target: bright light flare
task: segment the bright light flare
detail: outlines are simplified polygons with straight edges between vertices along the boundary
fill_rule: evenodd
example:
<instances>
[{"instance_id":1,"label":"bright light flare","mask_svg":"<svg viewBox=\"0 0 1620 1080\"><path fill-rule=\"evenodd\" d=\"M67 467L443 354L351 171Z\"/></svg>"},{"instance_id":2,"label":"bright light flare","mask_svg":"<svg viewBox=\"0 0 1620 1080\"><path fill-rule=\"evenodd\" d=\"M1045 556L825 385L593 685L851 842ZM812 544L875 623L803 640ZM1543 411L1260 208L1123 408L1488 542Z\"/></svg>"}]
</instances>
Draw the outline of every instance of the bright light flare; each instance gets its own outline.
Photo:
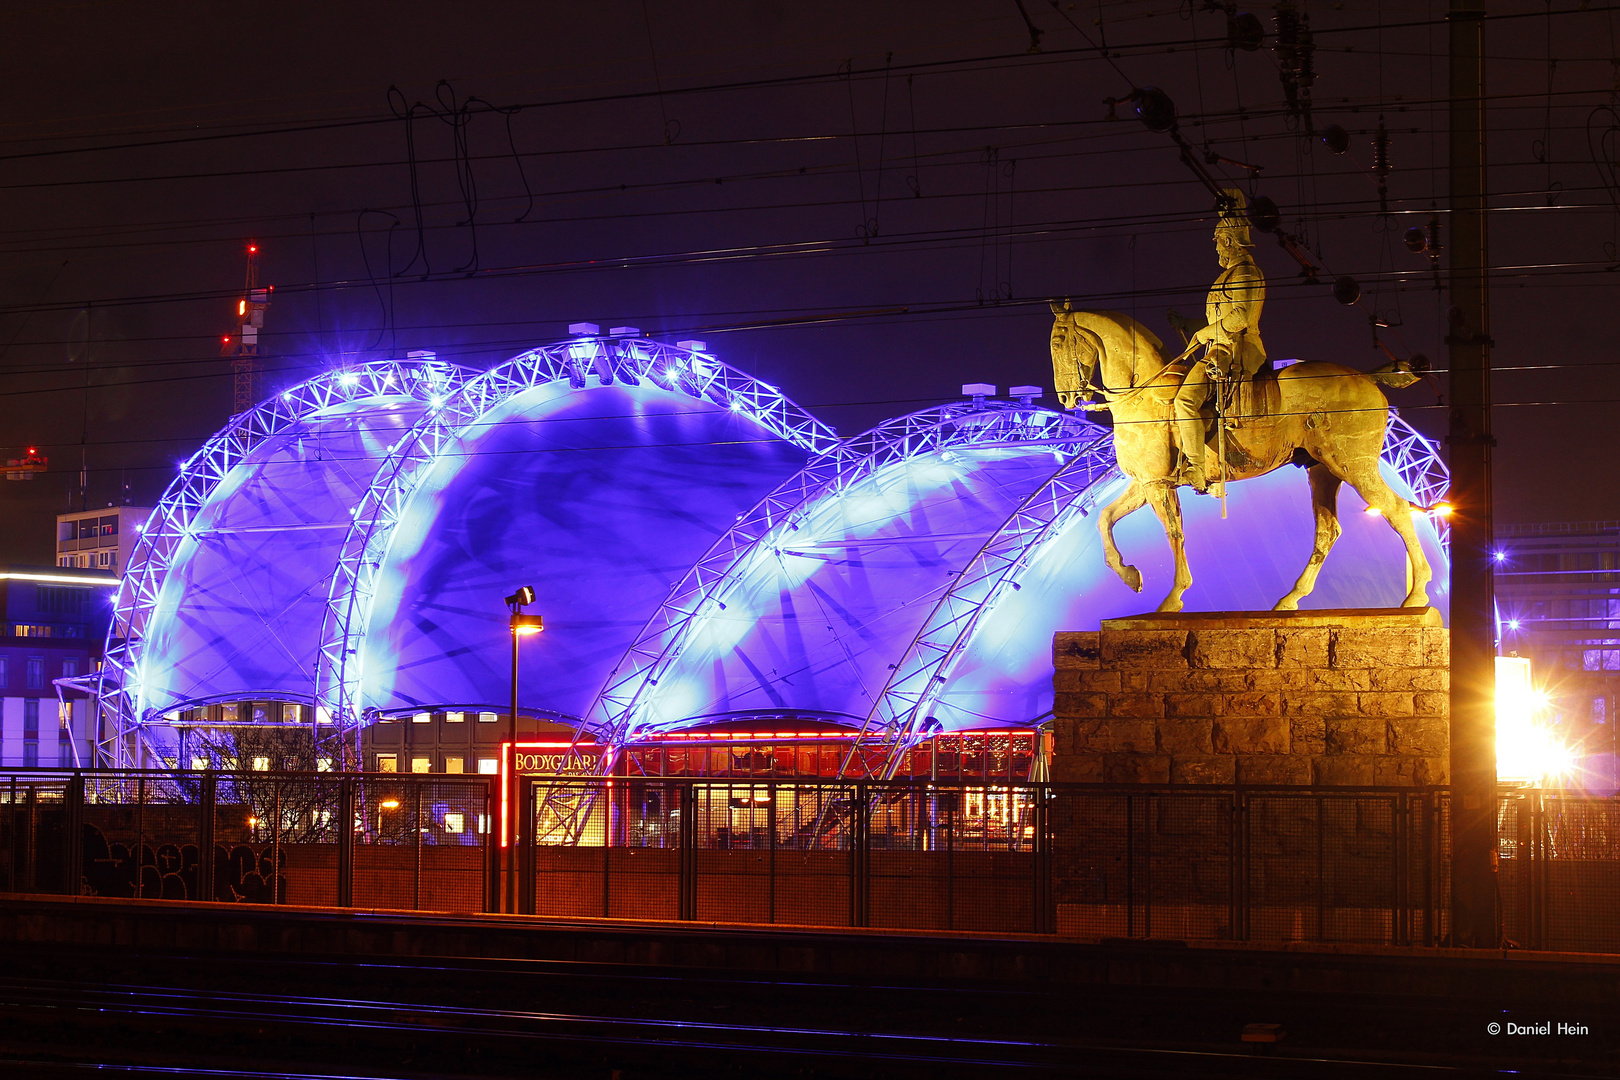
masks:
<instances>
[{"instance_id":1,"label":"bright light flare","mask_svg":"<svg viewBox=\"0 0 1620 1080\"><path fill-rule=\"evenodd\" d=\"M384 799L380 804L380 808L387 810L399 809L400 803L397 799Z\"/></svg>"},{"instance_id":2,"label":"bright light flare","mask_svg":"<svg viewBox=\"0 0 1620 1080\"><path fill-rule=\"evenodd\" d=\"M1530 660L1518 657L1496 657L1496 717L1497 773L1500 780L1553 786L1575 770L1577 754L1545 722L1544 713L1548 703L1546 695L1535 688L1531 678Z\"/></svg>"}]
</instances>

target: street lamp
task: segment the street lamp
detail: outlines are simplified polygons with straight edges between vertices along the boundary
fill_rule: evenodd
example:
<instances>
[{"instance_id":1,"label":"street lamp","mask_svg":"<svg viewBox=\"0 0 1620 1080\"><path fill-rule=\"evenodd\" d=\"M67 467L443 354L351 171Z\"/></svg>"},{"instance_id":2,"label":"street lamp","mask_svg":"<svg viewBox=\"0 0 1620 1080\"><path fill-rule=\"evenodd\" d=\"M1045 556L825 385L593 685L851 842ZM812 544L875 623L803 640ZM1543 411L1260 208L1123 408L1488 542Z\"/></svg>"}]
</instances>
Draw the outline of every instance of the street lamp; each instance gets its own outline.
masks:
<instances>
[{"instance_id":1,"label":"street lamp","mask_svg":"<svg viewBox=\"0 0 1620 1080\"><path fill-rule=\"evenodd\" d=\"M516 783L519 639L524 636L543 631L543 621L540 616L522 614L523 607L534 602L535 593L532 587L523 586L504 599L510 610L509 626L512 640L511 685L511 707L508 719L509 770L505 792L508 809L504 825L507 837L506 853L507 869L506 910L512 914L516 907L516 854L519 814Z\"/></svg>"}]
</instances>

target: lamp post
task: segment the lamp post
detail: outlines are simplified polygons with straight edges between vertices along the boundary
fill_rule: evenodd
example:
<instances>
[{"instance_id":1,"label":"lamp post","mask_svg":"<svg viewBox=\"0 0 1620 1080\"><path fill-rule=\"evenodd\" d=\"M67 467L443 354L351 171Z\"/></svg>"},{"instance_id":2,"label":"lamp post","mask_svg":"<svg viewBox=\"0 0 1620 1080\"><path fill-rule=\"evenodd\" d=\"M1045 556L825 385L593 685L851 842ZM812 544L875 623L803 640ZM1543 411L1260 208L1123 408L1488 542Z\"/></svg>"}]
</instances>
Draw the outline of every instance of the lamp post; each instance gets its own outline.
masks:
<instances>
[{"instance_id":1,"label":"lamp post","mask_svg":"<svg viewBox=\"0 0 1620 1080\"><path fill-rule=\"evenodd\" d=\"M507 836L506 853L506 912L515 914L518 829L520 817L517 794L517 728L519 640L522 636L542 632L543 622L540 616L522 614L523 607L534 602L535 594L532 587L523 586L504 599L510 610L509 626L512 642L511 685L511 702L507 730L510 757L506 792L507 814L503 825Z\"/></svg>"}]
</instances>

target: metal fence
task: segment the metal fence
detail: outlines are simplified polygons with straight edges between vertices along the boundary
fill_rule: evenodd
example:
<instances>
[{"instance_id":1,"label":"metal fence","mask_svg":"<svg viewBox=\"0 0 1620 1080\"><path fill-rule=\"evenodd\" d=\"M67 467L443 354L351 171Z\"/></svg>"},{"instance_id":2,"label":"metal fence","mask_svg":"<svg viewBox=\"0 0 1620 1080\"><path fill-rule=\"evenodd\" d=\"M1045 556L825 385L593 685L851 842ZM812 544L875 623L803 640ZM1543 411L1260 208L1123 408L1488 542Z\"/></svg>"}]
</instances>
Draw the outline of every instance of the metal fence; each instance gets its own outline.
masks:
<instances>
[{"instance_id":1,"label":"metal fence","mask_svg":"<svg viewBox=\"0 0 1620 1080\"><path fill-rule=\"evenodd\" d=\"M524 777L519 785L518 912L556 916L1270 942L1307 941L1435 945L1449 940L1447 795L1444 789L1259 788L640 778L569 780ZM498 911L502 892L497 779L488 776L30 771L0 774L0 891L462 912ZM1522 948L1620 952L1620 799L1518 789L1500 799L1498 880L1503 937ZM557 833L537 818L560 804L577 814L574 844L536 843Z\"/></svg>"},{"instance_id":2,"label":"metal fence","mask_svg":"<svg viewBox=\"0 0 1620 1080\"><path fill-rule=\"evenodd\" d=\"M1434 943L1445 936L1444 793L1429 789L1380 790L1109 787L1041 784L944 785L926 782L713 782L620 778L594 781L528 779L523 794L532 837L549 833L533 816L562 801L583 818L576 845L524 845L519 910L537 914L1079 935L1194 939Z\"/></svg>"},{"instance_id":3,"label":"metal fence","mask_svg":"<svg viewBox=\"0 0 1620 1080\"><path fill-rule=\"evenodd\" d=\"M1433 945L1449 941L1449 820L1445 789L1248 788L897 782L701 781L631 778L589 781L530 779L521 795L531 827L555 790L584 820L573 846L524 845L519 910L549 915L1037 933L1098 937L1340 942ZM1499 875L1504 936L1521 947L1620 952L1620 800L1518 790L1502 797Z\"/></svg>"},{"instance_id":4,"label":"metal fence","mask_svg":"<svg viewBox=\"0 0 1620 1080\"><path fill-rule=\"evenodd\" d=\"M117 897L474 912L493 910L495 862L490 831L493 785L488 777L126 771L63 774L31 772L0 776L0 891L65 893Z\"/></svg>"}]
</instances>

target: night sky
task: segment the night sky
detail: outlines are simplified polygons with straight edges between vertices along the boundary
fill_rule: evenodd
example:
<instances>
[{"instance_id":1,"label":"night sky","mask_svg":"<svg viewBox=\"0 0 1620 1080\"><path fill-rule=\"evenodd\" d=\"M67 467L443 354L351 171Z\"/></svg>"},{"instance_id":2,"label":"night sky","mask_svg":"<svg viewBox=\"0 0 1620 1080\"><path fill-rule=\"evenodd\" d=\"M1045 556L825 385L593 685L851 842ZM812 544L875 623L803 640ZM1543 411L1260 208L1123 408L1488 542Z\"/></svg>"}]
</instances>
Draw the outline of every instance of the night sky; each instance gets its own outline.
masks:
<instances>
[{"instance_id":1,"label":"night sky","mask_svg":"<svg viewBox=\"0 0 1620 1080\"><path fill-rule=\"evenodd\" d=\"M718 358L781 387L845 434L956 394L964 381L1050 386L1048 297L1130 311L1169 338L1165 309L1198 312L1215 273L1212 202L1163 136L1102 102L1154 84L1174 98L1188 140L1230 161L1213 168L1222 180L1274 198L1328 275L1314 285L1269 237L1256 237L1270 289L1262 327L1269 353L1377 367L1373 326L1394 355L1433 357L1440 382L1391 394L1405 416L1429 435L1444 435L1444 294L1402 233L1445 207L1446 41L1443 3L1305 4L1316 45L1309 128L1344 127L1350 151L1334 155L1284 103L1270 4L1254 4L1269 35L1260 51L1228 49L1226 14L1168 1L1061 4L1024 0L1039 46L1014 0L915 3L267 4L94 2L0 6L0 453L40 447L51 470L31 483L0 483L0 561L52 563L52 514L124 501L148 505L232 409L232 379L219 340L232 331L249 239L261 245L261 282L276 286L263 337L267 392L342 362L425 349L479 369L563 335L570 321L636 325L651 336L706 339ZM1498 522L1620 518L1612 418L1620 389L1612 348L1620 218L1617 10L1496 4L1488 33ZM1387 216L1370 169L1380 115L1390 136ZM1360 281L1362 301L1342 307L1329 286L1341 274Z\"/></svg>"}]
</instances>

